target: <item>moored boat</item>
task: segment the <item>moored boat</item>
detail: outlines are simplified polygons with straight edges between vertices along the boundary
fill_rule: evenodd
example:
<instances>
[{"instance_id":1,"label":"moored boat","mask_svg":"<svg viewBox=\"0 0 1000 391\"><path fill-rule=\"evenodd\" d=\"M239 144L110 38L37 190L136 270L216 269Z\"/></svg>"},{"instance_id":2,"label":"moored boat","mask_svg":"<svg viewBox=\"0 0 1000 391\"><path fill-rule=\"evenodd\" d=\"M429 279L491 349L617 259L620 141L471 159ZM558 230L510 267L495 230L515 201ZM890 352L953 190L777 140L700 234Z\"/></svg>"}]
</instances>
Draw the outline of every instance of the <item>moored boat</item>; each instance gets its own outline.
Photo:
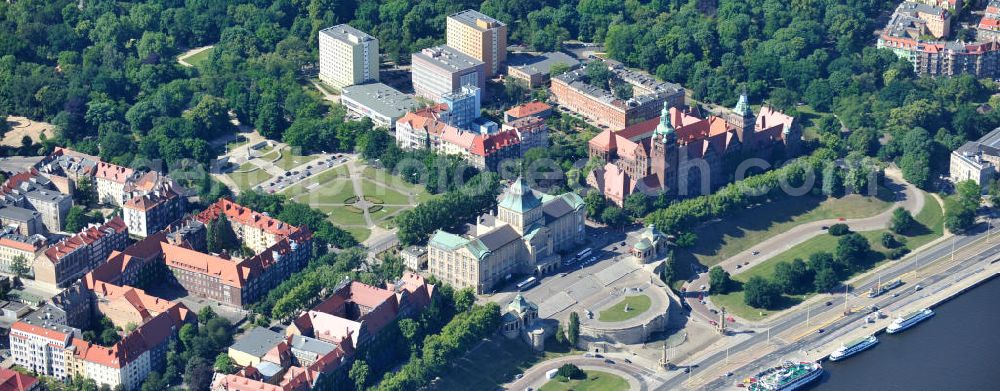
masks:
<instances>
[{"instance_id":1,"label":"moored boat","mask_svg":"<svg viewBox=\"0 0 1000 391\"><path fill-rule=\"evenodd\" d=\"M865 337L855 339L844 344L835 351L829 355L830 361L836 361L844 359L872 347L878 343L878 340L873 334Z\"/></svg>"},{"instance_id":2,"label":"moored boat","mask_svg":"<svg viewBox=\"0 0 1000 391\"><path fill-rule=\"evenodd\" d=\"M824 371L820 364L813 362L803 362L795 363L787 361L780 366L771 368L759 373L749 380L748 390L755 391L789 391L796 390L813 381L820 377Z\"/></svg>"},{"instance_id":3,"label":"moored boat","mask_svg":"<svg viewBox=\"0 0 1000 391\"><path fill-rule=\"evenodd\" d=\"M924 308L907 314L897 318L886 328L886 332L890 334L901 332L934 315L934 313L931 309Z\"/></svg>"}]
</instances>

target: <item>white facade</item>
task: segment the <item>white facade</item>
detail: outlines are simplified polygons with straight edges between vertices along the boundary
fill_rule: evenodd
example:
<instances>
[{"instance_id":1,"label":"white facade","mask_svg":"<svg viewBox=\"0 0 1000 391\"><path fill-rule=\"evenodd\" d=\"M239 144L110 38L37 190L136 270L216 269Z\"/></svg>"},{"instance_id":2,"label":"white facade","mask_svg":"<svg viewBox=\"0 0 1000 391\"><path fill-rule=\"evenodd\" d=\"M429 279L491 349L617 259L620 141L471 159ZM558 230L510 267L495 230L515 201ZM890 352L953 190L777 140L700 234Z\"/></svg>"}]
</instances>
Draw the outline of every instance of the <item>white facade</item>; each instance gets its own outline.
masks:
<instances>
[{"instance_id":1,"label":"white facade","mask_svg":"<svg viewBox=\"0 0 1000 391\"><path fill-rule=\"evenodd\" d=\"M64 349L69 343L72 334L53 333L48 337L12 328L10 332L10 353L13 359L14 363L37 373L59 379L64 379L68 377L64 355Z\"/></svg>"},{"instance_id":2,"label":"white facade","mask_svg":"<svg viewBox=\"0 0 1000 391\"><path fill-rule=\"evenodd\" d=\"M124 220L130 234L141 237L145 237L151 234L148 230L147 214L141 210L126 207L122 209Z\"/></svg>"},{"instance_id":3,"label":"white facade","mask_svg":"<svg viewBox=\"0 0 1000 391\"><path fill-rule=\"evenodd\" d=\"M379 40L348 25L342 24L319 31L319 63L320 67L319 78L323 81L337 88L379 80L378 68L379 64Z\"/></svg>"},{"instance_id":4,"label":"white facade","mask_svg":"<svg viewBox=\"0 0 1000 391\"><path fill-rule=\"evenodd\" d=\"M105 203L120 207L123 205L126 195L124 182L118 182L104 178L99 177L95 177L95 182L98 198L98 202Z\"/></svg>"}]
</instances>

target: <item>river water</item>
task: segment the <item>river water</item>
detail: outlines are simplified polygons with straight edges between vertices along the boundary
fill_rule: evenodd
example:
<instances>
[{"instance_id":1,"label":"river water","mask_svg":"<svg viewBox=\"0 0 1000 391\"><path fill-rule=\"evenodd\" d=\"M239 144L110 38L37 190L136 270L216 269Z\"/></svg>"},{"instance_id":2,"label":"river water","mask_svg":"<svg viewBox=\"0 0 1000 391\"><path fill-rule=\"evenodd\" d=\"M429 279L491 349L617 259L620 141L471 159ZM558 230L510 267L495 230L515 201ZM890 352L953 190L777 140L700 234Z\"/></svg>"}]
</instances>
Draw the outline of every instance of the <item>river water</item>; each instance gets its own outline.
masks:
<instances>
[{"instance_id":1,"label":"river water","mask_svg":"<svg viewBox=\"0 0 1000 391\"><path fill-rule=\"evenodd\" d=\"M840 362L824 362L826 373L818 384L810 389L817 391L864 390L935 390L957 391L974 390L1000 390L1000 278L996 278L934 309L935 316L899 334L879 336L879 345Z\"/></svg>"}]
</instances>

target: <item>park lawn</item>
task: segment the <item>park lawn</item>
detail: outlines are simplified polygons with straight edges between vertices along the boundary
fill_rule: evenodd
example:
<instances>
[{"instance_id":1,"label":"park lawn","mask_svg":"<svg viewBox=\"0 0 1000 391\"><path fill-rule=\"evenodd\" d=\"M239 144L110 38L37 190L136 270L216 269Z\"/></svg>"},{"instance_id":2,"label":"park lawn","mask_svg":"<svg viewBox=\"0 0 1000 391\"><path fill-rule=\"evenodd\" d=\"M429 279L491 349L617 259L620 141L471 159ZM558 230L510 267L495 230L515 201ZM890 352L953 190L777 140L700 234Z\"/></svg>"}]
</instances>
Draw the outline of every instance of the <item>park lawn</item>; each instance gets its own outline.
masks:
<instances>
[{"instance_id":1,"label":"park lawn","mask_svg":"<svg viewBox=\"0 0 1000 391\"><path fill-rule=\"evenodd\" d=\"M568 380L564 382L557 378L549 381L539 388L539 391L623 391L629 390L629 384L623 377L606 372L593 370L585 371L588 379L578 380Z\"/></svg>"},{"instance_id":2,"label":"park lawn","mask_svg":"<svg viewBox=\"0 0 1000 391\"><path fill-rule=\"evenodd\" d=\"M346 231L352 235L358 242L362 242L368 238L371 234L371 231L369 229L362 227L341 227Z\"/></svg>"},{"instance_id":3,"label":"park lawn","mask_svg":"<svg viewBox=\"0 0 1000 391\"><path fill-rule=\"evenodd\" d=\"M196 68L200 68L210 57L214 49L214 47L202 51L186 58L184 61Z\"/></svg>"},{"instance_id":4,"label":"park lawn","mask_svg":"<svg viewBox=\"0 0 1000 391\"><path fill-rule=\"evenodd\" d=\"M679 253L683 257L710 267L778 234L782 233L798 225L814 221L838 218L861 218L873 216L886 211L891 207L891 193L886 189L879 188L879 197L864 196L853 194L837 198L829 197L824 199L816 196L786 197L780 200L745 209L720 221L706 225L695 230L698 237L696 247ZM761 215L770 217L762 220Z\"/></svg>"},{"instance_id":5,"label":"park lawn","mask_svg":"<svg viewBox=\"0 0 1000 391\"><path fill-rule=\"evenodd\" d=\"M352 181L349 179L335 179L310 189L305 186L300 187L296 185L285 190L284 193L299 202L312 205L331 204L342 204L349 198L356 196Z\"/></svg>"},{"instance_id":6,"label":"park lawn","mask_svg":"<svg viewBox=\"0 0 1000 391\"><path fill-rule=\"evenodd\" d=\"M271 177L267 172L249 163L245 163L238 168L238 170L229 173L228 175L236 184L240 190L246 190L270 179Z\"/></svg>"},{"instance_id":7,"label":"park lawn","mask_svg":"<svg viewBox=\"0 0 1000 391\"><path fill-rule=\"evenodd\" d=\"M226 146L228 151L231 151L239 147L246 145L248 142L247 138L241 134L237 134L236 139L227 143Z\"/></svg>"},{"instance_id":8,"label":"park lawn","mask_svg":"<svg viewBox=\"0 0 1000 391\"><path fill-rule=\"evenodd\" d=\"M281 158L274 164L285 170L291 170L294 168L312 161L319 157L316 155L308 155L304 156L295 154L291 148L283 148L281 151Z\"/></svg>"},{"instance_id":9,"label":"park lawn","mask_svg":"<svg viewBox=\"0 0 1000 391\"><path fill-rule=\"evenodd\" d=\"M643 313L649 309L651 305L651 299L646 295L637 295L635 296L627 296L620 302L611 307L600 312L599 316L599 320L603 322L619 322L633 318ZM626 313L625 309L627 304L629 309Z\"/></svg>"},{"instance_id":10,"label":"park lawn","mask_svg":"<svg viewBox=\"0 0 1000 391\"><path fill-rule=\"evenodd\" d=\"M742 273L733 276L734 280L744 283L754 276L758 276L770 279L777 263L798 258L806 261L811 254L822 251L834 253L839 238L828 234L823 234L810 239L763 262ZM925 206L914 218L924 227L911 236L895 235L906 239L905 246L912 251L943 235L943 212L936 198L925 192ZM771 313L788 308L811 297L814 293L792 296L784 294L785 302L773 310L765 310L749 307L743 301L742 290L722 295L712 295L712 302L718 307L726 307L728 311L747 320L756 321ZM855 272L848 279L856 277L889 261L884 255L889 251L881 243L881 235L889 231L888 229L858 232L869 241L873 250L883 254L882 256L876 255L867 270Z\"/></svg>"},{"instance_id":11,"label":"park lawn","mask_svg":"<svg viewBox=\"0 0 1000 391\"><path fill-rule=\"evenodd\" d=\"M375 168L367 165L362 172L362 176L375 182L383 184L396 190L404 194L411 193L417 196L419 202L430 196L423 185L419 184L414 184L407 182L401 177L394 175L383 169Z\"/></svg>"},{"instance_id":12,"label":"park lawn","mask_svg":"<svg viewBox=\"0 0 1000 391\"><path fill-rule=\"evenodd\" d=\"M261 156L259 158L266 161L271 162L279 158L279 151L273 150L273 148L269 146L260 149Z\"/></svg>"},{"instance_id":13,"label":"park lawn","mask_svg":"<svg viewBox=\"0 0 1000 391\"><path fill-rule=\"evenodd\" d=\"M344 226L356 225L365 226L367 224L363 213L357 213L356 211L352 210L345 206L337 206L332 209L329 215L332 222L337 225Z\"/></svg>"},{"instance_id":14,"label":"park lawn","mask_svg":"<svg viewBox=\"0 0 1000 391\"><path fill-rule=\"evenodd\" d=\"M546 341L546 351L540 354L535 353L531 348L520 339L509 340L498 336L484 340L481 344L474 347L462 357L456 359L437 383L429 387L430 390L441 391L491 391L499 389L501 385L513 380L514 376L543 361L578 352L561 346L557 346L551 339Z\"/></svg>"},{"instance_id":15,"label":"park lawn","mask_svg":"<svg viewBox=\"0 0 1000 391\"><path fill-rule=\"evenodd\" d=\"M374 182L367 179L362 179L362 191L365 196L375 198L368 200L374 203L378 203L379 200L382 204L393 205L410 205L409 198L405 195L393 189L377 184Z\"/></svg>"}]
</instances>

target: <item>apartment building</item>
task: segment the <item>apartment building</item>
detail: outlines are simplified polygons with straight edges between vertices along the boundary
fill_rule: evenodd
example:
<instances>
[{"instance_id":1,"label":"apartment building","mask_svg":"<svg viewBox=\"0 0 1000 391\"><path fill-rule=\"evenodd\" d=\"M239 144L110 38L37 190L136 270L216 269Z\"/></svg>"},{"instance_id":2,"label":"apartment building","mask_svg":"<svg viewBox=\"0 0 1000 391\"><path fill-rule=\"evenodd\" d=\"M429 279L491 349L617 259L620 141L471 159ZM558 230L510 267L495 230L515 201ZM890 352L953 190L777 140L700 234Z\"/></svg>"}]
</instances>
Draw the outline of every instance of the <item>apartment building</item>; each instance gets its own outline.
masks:
<instances>
[{"instance_id":1,"label":"apartment building","mask_svg":"<svg viewBox=\"0 0 1000 391\"><path fill-rule=\"evenodd\" d=\"M586 79L586 73L582 70L569 71L551 79L551 91L557 104L583 117L597 126L613 130L621 130L627 127L656 117L665 101L672 106L684 105L684 88L672 83L660 82L648 74L627 69L620 64L608 61L609 69L618 79L633 85L633 96L628 99L617 98L610 90L592 85Z\"/></svg>"},{"instance_id":2,"label":"apartment building","mask_svg":"<svg viewBox=\"0 0 1000 391\"><path fill-rule=\"evenodd\" d=\"M511 274L542 274L554 270L559 266L561 259L559 252L567 251L582 243L585 238L584 228L585 212L582 198L572 192L555 196L538 193L531 189L523 178L518 178L502 195L495 214L486 214L477 218L475 225L470 224L463 233L451 233L440 230L434 233L427 246L429 272L437 278L457 288L471 287L478 293L490 292Z\"/></svg>"},{"instance_id":3,"label":"apartment building","mask_svg":"<svg viewBox=\"0 0 1000 391\"><path fill-rule=\"evenodd\" d=\"M0 229L0 273L12 275L16 274L14 270L13 265L16 259L23 259L25 266L31 268L33 262L42 252L45 248L46 244L46 238L41 235L33 235L27 236L20 233L15 226L5 226Z\"/></svg>"},{"instance_id":4,"label":"apartment building","mask_svg":"<svg viewBox=\"0 0 1000 391\"><path fill-rule=\"evenodd\" d=\"M549 144L548 130L547 125L542 118L533 116L526 116L506 123L502 126L503 131L509 131L515 133L520 141L519 144L520 151L519 155L522 156L529 150L533 148L547 148Z\"/></svg>"},{"instance_id":5,"label":"apartment building","mask_svg":"<svg viewBox=\"0 0 1000 391\"><path fill-rule=\"evenodd\" d=\"M41 213L36 211L15 206L0 206L0 221L3 225L15 227L18 233L25 236L34 236L45 232L44 226Z\"/></svg>"},{"instance_id":6,"label":"apartment building","mask_svg":"<svg viewBox=\"0 0 1000 391\"><path fill-rule=\"evenodd\" d=\"M353 85L379 80L379 40L370 35L346 24L336 25L319 31L319 78L337 89Z\"/></svg>"},{"instance_id":7,"label":"apartment building","mask_svg":"<svg viewBox=\"0 0 1000 391\"><path fill-rule=\"evenodd\" d=\"M9 178L0 189L3 205L29 209L39 213L43 227L51 232L61 231L66 216L73 202L71 197L60 192L55 186L52 180L42 175L37 170L33 169L28 171L16 174Z\"/></svg>"},{"instance_id":8,"label":"apartment building","mask_svg":"<svg viewBox=\"0 0 1000 391\"><path fill-rule=\"evenodd\" d=\"M212 391L241 391L260 390L303 391L311 389L338 389L354 387L346 372L359 348L383 337L381 331L394 321L415 316L430 304L434 294L434 285L427 284L421 276L406 272L400 280L386 284L385 289L347 280L342 281L333 291L332 295L311 309L303 312L287 327L283 338L268 329L255 329L232 345L227 353L236 361L252 363L233 375L216 375L212 383ZM370 354L366 359L369 364L382 365L385 355Z\"/></svg>"},{"instance_id":9,"label":"apartment building","mask_svg":"<svg viewBox=\"0 0 1000 391\"><path fill-rule=\"evenodd\" d=\"M128 231L123 219L116 216L102 225L91 225L75 235L63 239L46 248L38 257L31 258L36 281L59 287L63 287L75 281L106 261L113 251L123 251L128 246Z\"/></svg>"},{"instance_id":10,"label":"apartment building","mask_svg":"<svg viewBox=\"0 0 1000 391\"><path fill-rule=\"evenodd\" d=\"M473 166L482 169L494 170L503 159L516 158L521 156L520 137L514 130L504 130L493 132L479 132L462 129L452 125L447 120L447 106L440 105L433 107L408 113L396 122L396 140L401 149L419 149L428 148L443 154L460 156Z\"/></svg>"},{"instance_id":11,"label":"apartment building","mask_svg":"<svg viewBox=\"0 0 1000 391\"><path fill-rule=\"evenodd\" d=\"M446 29L446 44L484 63L486 75L492 77L498 75L505 66L507 54L507 25L491 17L470 9L447 16Z\"/></svg>"},{"instance_id":12,"label":"apartment building","mask_svg":"<svg viewBox=\"0 0 1000 391\"><path fill-rule=\"evenodd\" d=\"M135 179L136 172L133 169L104 162L98 162L94 176L94 183L96 190L98 201L105 204L121 207L129 198L126 190L129 182Z\"/></svg>"},{"instance_id":13,"label":"apartment building","mask_svg":"<svg viewBox=\"0 0 1000 391\"><path fill-rule=\"evenodd\" d=\"M460 92L462 86L475 86L481 91L485 90L485 82L487 73L485 63L471 55L451 46L443 45L424 49L411 55L411 77L415 94L439 103L445 94Z\"/></svg>"},{"instance_id":14,"label":"apartment building","mask_svg":"<svg viewBox=\"0 0 1000 391\"><path fill-rule=\"evenodd\" d=\"M65 312L72 309L51 305L40 309L12 325L10 335L11 355L14 362L37 373L63 380L77 376L92 379L99 384L112 388L119 387L128 391L138 390L149 373L154 370L163 371L169 341L175 338L182 325L194 321L194 314L183 305L151 296L139 289L119 286L99 282L67 291L53 299L61 305L78 307L81 318L67 317ZM80 328L93 317L107 315L116 326L124 329L130 325L138 326L123 336L119 342L111 346L103 346L84 341Z\"/></svg>"},{"instance_id":15,"label":"apartment building","mask_svg":"<svg viewBox=\"0 0 1000 391\"><path fill-rule=\"evenodd\" d=\"M548 52L539 55L523 53L512 54L507 66L507 75L522 82L530 88L537 88L549 83L553 67L559 64L568 68L568 70L576 69L580 63L577 59L565 53L559 52Z\"/></svg>"}]
</instances>

